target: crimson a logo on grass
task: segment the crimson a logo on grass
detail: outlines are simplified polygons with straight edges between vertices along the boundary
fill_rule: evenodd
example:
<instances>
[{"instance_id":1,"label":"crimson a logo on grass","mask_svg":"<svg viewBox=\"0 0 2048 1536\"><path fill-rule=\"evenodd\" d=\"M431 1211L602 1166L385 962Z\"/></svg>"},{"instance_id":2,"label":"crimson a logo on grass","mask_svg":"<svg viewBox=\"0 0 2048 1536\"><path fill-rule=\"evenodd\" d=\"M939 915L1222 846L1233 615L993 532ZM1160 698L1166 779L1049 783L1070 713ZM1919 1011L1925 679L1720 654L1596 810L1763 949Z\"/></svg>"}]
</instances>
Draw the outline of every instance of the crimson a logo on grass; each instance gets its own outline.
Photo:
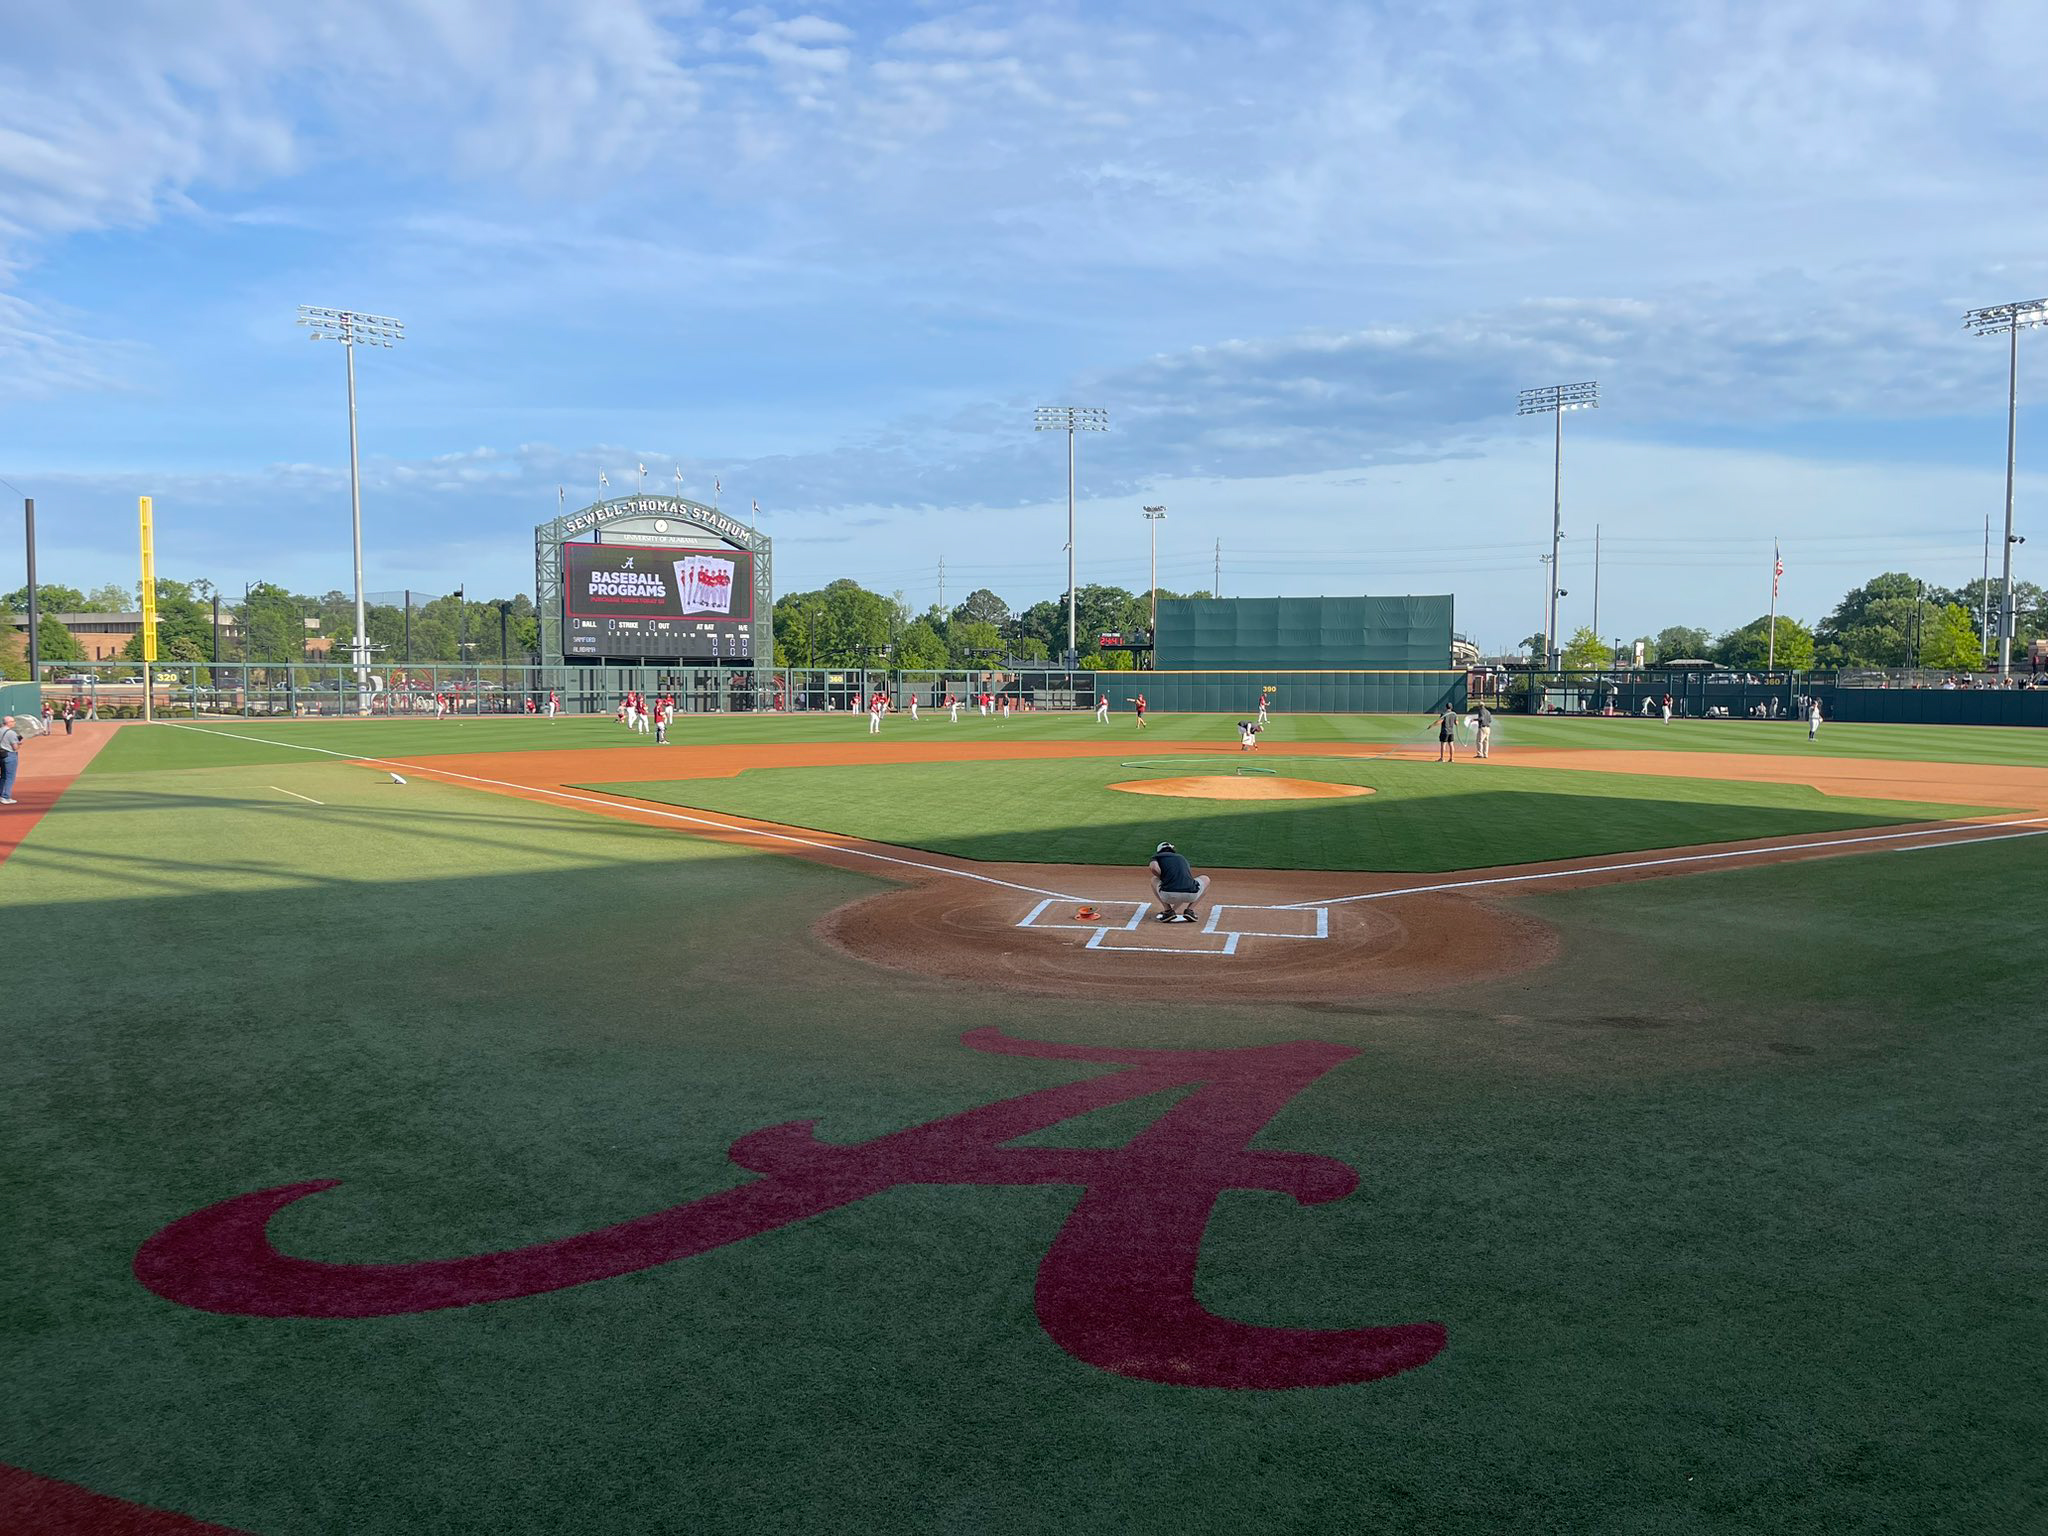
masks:
<instances>
[{"instance_id":1,"label":"crimson a logo on grass","mask_svg":"<svg viewBox=\"0 0 2048 1536\"><path fill-rule=\"evenodd\" d=\"M649 1269L777 1230L901 1185L1080 1185L1083 1193L1040 1263L1034 1305L1043 1330L1072 1357L1124 1377L1180 1385L1253 1390L1334 1386L1377 1380L1427 1363L1446 1347L1447 1329L1434 1321L1330 1330L1254 1325L1213 1314L1201 1305L1194 1290L1201 1244L1218 1197L1226 1190L1268 1190L1314 1205L1351 1194L1359 1177L1332 1157L1249 1148L1249 1141L1292 1099L1356 1050L1311 1040L1223 1050L1122 1050L1026 1041L983 1028L961 1038L968 1048L1003 1055L1124 1065L1125 1070L1023 1094L852 1145L819 1142L809 1120L752 1131L730 1147L733 1162L762 1177L720 1193L566 1239L469 1257L404 1264L336 1264L279 1253L266 1232L276 1212L339 1181L300 1182L241 1195L179 1219L144 1242L133 1263L137 1278L160 1297L220 1314L288 1318L359 1318L419 1313L530 1296ZM1007 1143L1081 1115L1178 1087L1192 1089L1125 1147L1109 1149L1018 1147Z\"/></svg>"}]
</instances>

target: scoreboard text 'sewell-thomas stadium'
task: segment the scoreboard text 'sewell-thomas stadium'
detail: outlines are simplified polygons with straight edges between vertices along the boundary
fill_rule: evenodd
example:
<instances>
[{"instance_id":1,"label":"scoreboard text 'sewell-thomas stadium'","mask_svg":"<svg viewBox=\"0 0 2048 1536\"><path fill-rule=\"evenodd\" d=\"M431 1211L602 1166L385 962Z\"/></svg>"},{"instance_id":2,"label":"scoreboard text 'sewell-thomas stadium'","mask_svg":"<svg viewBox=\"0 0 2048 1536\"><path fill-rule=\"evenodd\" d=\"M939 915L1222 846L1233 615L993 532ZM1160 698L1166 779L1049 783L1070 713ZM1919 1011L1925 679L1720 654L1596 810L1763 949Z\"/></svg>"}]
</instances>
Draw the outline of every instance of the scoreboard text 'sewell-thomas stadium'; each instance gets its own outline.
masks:
<instances>
[{"instance_id":1,"label":"scoreboard text 'sewell-thomas stadium'","mask_svg":"<svg viewBox=\"0 0 2048 1536\"><path fill-rule=\"evenodd\" d=\"M568 655L595 657L627 653L663 658L746 661L752 658L753 583L752 556L743 550L570 543L563 546L566 599L565 649Z\"/></svg>"}]
</instances>

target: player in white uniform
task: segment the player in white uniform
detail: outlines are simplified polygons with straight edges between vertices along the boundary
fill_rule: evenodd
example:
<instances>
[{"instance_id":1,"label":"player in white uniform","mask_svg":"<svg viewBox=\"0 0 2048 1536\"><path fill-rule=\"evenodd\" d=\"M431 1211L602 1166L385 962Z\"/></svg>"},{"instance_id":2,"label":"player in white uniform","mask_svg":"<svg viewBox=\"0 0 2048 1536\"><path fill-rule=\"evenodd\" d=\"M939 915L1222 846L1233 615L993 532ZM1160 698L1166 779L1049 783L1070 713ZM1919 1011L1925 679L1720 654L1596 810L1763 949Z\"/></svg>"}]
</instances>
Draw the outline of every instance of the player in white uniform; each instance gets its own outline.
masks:
<instances>
[{"instance_id":1,"label":"player in white uniform","mask_svg":"<svg viewBox=\"0 0 2048 1536\"><path fill-rule=\"evenodd\" d=\"M913 693L910 702L910 717L915 724L919 719L919 700L915 693Z\"/></svg>"},{"instance_id":2,"label":"player in white uniform","mask_svg":"<svg viewBox=\"0 0 2048 1536\"><path fill-rule=\"evenodd\" d=\"M960 702L957 696L948 695L949 723L958 723L959 717Z\"/></svg>"},{"instance_id":3,"label":"player in white uniform","mask_svg":"<svg viewBox=\"0 0 2048 1536\"><path fill-rule=\"evenodd\" d=\"M1268 723L1268 702L1266 696L1262 693L1258 702L1257 725L1263 729Z\"/></svg>"},{"instance_id":4,"label":"player in white uniform","mask_svg":"<svg viewBox=\"0 0 2048 1536\"><path fill-rule=\"evenodd\" d=\"M1099 695L1095 712L1097 724L1106 724L1109 716L1110 702L1108 697L1105 693Z\"/></svg>"},{"instance_id":5,"label":"player in white uniform","mask_svg":"<svg viewBox=\"0 0 2048 1536\"><path fill-rule=\"evenodd\" d=\"M869 734L879 734L881 730L882 708L882 699L880 694L876 694L871 698L869 712L870 717Z\"/></svg>"}]
</instances>

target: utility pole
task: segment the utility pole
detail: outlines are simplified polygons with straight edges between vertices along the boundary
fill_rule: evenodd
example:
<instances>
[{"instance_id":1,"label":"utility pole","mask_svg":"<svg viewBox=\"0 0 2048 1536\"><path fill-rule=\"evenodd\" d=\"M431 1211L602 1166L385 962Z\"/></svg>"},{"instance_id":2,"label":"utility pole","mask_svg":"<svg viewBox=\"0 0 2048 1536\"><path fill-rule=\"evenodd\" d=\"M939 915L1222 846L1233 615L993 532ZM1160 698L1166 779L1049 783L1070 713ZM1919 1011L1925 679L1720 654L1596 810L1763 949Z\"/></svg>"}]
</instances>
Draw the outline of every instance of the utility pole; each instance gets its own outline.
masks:
<instances>
[{"instance_id":1,"label":"utility pole","mask_svg":"<svg viewBox=\"0 0 2048 1536\"><path fill-rule=\"evenodd\" d=\"M405 659L408 666L413 662L412 612L410 600L410 589L404 591Z\"/></svg>"},{"instance_id":2,"label":"utility pole","mask_svg":"<svg viewBox=\"0 0 2048 1536\"><path fill-rule=\"evenodd\" d=\"M212 637L211 654L212 664L217 668L220 658L220 618L219 614L220 604L219 596L217 592L212 595Z\"/></svg>"},{"instance_id":3,"label":"utility pole","mask_svg":"<svg viewBox=\"0 0 2048 1536\"><path fill-rule=\"evenodd\" d=\"M1596 635L1600 632L1599 612L1601 577L1601 525L1596 522L1595 557L1595 567L1592 600L1592 627Z\"/></svg>"},{"instance_id":4,"label":"utility pole","mask_svg":"<svg viewBox=\"0 0 2048 1536\"><path fill-rule=\"evenodd\" d=\"M35 507L34 498L24 498L24 510L26 541L27 615L28 628L26 652L31 683L40 684L39 620L40 616L37 582Z\"/></svg>"},{"instance_id":5,"label":"utility pole","mask_svg":"<svg viewBox=\"0 0 2048 1536\"><path fill-rule=\"evenodd\" d=\"M1212 598L1220 600L1220 536L1215 542L1214 567L1212 581Z\"/></svg>"},{"instance_id":6,"label":"utility pole","mask_svg":"<svg viewBox=\"0 0 2048 1536\"><path fill-rule=\"evenodd\" d=\"M941 610L945 610L946 562L943 554L939 560L938 573L938 605Z\"/></svg>"},{"instance_id":7,"label":"utility pole","mask_svg":"<svg viewBox=\"0 0 2048 1536\"><path fill-rule=\"evenodd\" d=\"M1550 560L1551 586L1545 605L1545 664L1555 668L1559 649L1557 599L1563 594L1558 587L1560 546L1563 535L1561 527L1561 485L1562 417L1567 410L1598 408L1598 381L1554 385L1524 390L1518 394L1517 415L1549 413L1554 415L1553 524Z\"/></svg>"},{"instance_id":8,"label":"utility pole","mask_svg":"<svg viewBox=\"0 0 2048 1536\"><path fill-rule=\"evenodd\" d=\"M1065 406L1038 408L1034 411L1034 431L1064 431L1067 435L1067 462L1068 537L1066 547L1068 574L1068 634L1067 663L1071 666L1077 655L1076 514L1077 433L1084 431L1108 431L1108 417L1106 409Z\"/></svg>"},{"instance_id":9,"label":"utility pole","mask_svg":"<svg viewBox=\"0 0 2048 1536\"><path fill-rule=\"evenodd\" d=\"M1983 548L1983 568L1980 589L1980 659L1987 664L1989 659L1989 563L1990 519L1988 512L1985 517Z\"/></svg>"}]
</instances>

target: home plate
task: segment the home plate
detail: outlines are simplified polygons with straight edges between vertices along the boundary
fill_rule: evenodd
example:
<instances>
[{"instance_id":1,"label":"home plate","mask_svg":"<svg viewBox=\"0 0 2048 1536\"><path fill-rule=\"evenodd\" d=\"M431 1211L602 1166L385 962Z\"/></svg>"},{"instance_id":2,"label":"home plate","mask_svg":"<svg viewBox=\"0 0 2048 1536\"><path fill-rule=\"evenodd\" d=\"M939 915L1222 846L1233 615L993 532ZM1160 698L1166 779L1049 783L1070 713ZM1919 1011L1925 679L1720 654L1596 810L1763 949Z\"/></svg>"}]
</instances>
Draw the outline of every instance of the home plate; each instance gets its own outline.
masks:
<instances>
[{"instance_id":1,"label":"home plate","mask_svg":"<svg viewBox=\"0 0 2048 1536\"><path fill-rule=\"evenodd\" d=\"M1082 901L1071 898L1048 898L1038 903L1015 925L1021 929L1085 932L1090 935L1084 947L1092 950L1234 956L1243 941L1328 939L1328 909L1226 904L1209 905L1201 924L1167 924L1154 921L1152 904L1132 901Z\"/></svg>"}]
</instances>

